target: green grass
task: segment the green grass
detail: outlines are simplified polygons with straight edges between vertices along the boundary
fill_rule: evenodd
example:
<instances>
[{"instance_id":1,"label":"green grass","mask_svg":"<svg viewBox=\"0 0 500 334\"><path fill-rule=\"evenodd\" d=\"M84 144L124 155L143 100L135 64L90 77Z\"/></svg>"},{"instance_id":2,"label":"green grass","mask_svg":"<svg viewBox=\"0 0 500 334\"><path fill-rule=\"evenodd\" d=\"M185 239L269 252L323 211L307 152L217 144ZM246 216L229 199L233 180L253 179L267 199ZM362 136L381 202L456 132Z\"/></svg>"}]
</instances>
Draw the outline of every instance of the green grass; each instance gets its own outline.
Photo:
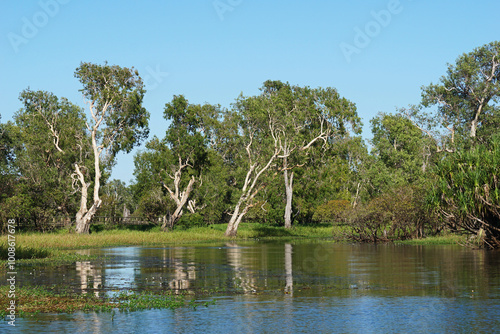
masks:
<instances>
[{"instance_id":1,"label":"green grass","mask_svg":"<svg viewBox=\"0 0 500 334\"><path fill-rule=\"evenodd\" d=\"M188 229L182 229L165 232L156 227L147 231L128 230L124 229L105 230L87 235L80 235L72 233L63 233L59 232L49 233L18 233L17 238L18 244L35 249L77 249L99 247L124 246L131 245L153 245L224 241L233 239L240 240L249 240L253 239L268 240L287 238L327 238L332 237L332 226L328 224L313 226L296 226L289 230L282 227L275 227L262 224L240 224L237 237L231 238L224 236L226 224L216 224L205 227L195 227Z\"/></svg>"},{"instance_id":2,"label":"green grass","mask_svg":"<svg viewBox=\"0 0 500 334\"><path fill-rule=\"evenodd\" d=\"M430 236L425 238L419 239L415 239L403 241L399 241L398 243L412 245L441 245L462 244L465 242L467 237L465 235L446 233L448 234L443 234L435 236Z\"/></svg>"},{"instance_id":3,"label":"green grass","mask_svg":"<svg viewBox=\"0 0 500 334\"><path fill-rule=\"evenodd\" d=\"M156 293L146 292L134 292L124 291L110 297L97 297L93 294L87 294L83 295L70 292L55 292L42 287L23 286L16 288L16 315L22 317L32 314L43 313L71 313L77 311L82 311L86 312L93 311L101 312L128 311L133 311L151 309L176 309L182 307L191 307L195 309L199 306L208 306L215 303L215 300L207 301L198 301L192 295L189 299L186 295L178 295L168 291L164 291ZM3 305L9 305L10 298L8 300L9 286L0 286L0 303ZM0 310L0 316L4 318L7 314L6 307Z\"/></svg>"},{"instance_id":4,"label":"green grass","mask_svg":"<svg viewBox=\"0 0 500 334\"><path fill-rule=\"evenodd\" d=\"M6 242L2 242L4 243L0 243L0 260L7 260L9 256L8 257L9 252L9 248L14 248L15 257L16 261L23 259L40 259L49 257L51 255L51 251L45 248L41 248L26 246L17 245L17 243L15 247L9 247Z\"/></svg>"}]
</instances>

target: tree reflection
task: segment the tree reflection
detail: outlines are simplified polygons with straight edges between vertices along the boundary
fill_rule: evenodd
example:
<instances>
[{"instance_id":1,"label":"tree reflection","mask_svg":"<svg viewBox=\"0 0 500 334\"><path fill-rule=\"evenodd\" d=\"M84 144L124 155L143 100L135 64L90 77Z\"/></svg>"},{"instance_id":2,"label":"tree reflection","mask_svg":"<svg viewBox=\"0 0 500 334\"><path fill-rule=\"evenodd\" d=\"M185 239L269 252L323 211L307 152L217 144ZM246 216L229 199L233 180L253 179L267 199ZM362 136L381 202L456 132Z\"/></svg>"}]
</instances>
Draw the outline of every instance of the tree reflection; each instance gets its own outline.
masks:
<instances>
[{"instance_id":1,"label":"tree reflection","mask_svg":"<svg viewBox=\"0 0 500 334\"><path fill-rule=\"evenodd\" d=\"M293 295L293 281L292 260L292 245L289 243L285 243L285 254L284 258L285 262L285 283L286 281L285 289L285 293Z\"/></svg>"},{"instance_id":2,"label":"tree reflection","mask_svg":"<svg viewBox=\"0 0 500 334\"><path fill-rule=\"evenodd\" d=\"M79 277L81 282L80 287L83 294L87 294L88 290L89 283L89 279L92 278L93 283L92 284L92 289L94 292L95 296L99 297L99 288L102 287L102 272L100 269L96 269L94 265L89 261L76 261L76 272Z\"/></svg>"}]
</instances>

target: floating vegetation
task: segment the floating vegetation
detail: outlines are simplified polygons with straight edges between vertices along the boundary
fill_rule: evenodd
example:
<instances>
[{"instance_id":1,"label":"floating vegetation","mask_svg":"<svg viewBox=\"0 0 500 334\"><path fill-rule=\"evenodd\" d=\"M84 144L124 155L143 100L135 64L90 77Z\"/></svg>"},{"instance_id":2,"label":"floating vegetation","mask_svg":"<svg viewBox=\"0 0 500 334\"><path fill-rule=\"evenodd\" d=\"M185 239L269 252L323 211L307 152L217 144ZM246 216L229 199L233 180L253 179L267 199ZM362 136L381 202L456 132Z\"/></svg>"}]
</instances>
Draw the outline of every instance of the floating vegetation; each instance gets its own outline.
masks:
<instances>
[{"instance_id":1,"label":"floating vegetation","mask_svg":"<svg viewBox=\"0 0 500 334\"><path fill-rule=\"evenodd\" d=\"M57 292L50 291L45 288L39 287L23 286L16 290L16 298L17 316L23 317L34 314L41 313L72 313L76 311L91 312L111 312L120 311L124 312L153 309L175 309L183 307L189 307L195 309L200 306L207 306L215 304L215 300L205 301L207 300L200 301L185 295L179 295L168 292L160 292L156 293L148 292L141 292L123 291L111 296L103 297L98 297L92 294L79 294L67 291ZM0 289L0 304L5 305L9 304L8 295L8 286L2 286ZM0 316L5 319L7 312L5 308L0 310Z\"/></svg>"}]
</instances>

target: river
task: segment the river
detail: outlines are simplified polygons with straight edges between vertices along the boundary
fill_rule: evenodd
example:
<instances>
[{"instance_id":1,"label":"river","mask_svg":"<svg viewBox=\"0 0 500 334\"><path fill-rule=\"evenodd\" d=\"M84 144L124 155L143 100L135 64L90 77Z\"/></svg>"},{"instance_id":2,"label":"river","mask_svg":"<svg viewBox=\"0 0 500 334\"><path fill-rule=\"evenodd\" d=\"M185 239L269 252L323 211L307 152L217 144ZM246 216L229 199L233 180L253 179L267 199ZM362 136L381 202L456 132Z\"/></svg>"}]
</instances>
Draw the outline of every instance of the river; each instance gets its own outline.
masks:
<instances>
[{"instance_id":1,"label":"river","mask_svg":"<svg viewBox=\"0 0 500 334\"><path fill-rule=\"evenodd\" d=\"M491 333L500 331L500 253L472 250L456 246L432 246L340 244L299 240L295 242L242 242L204 245L156 247L121 247L83 250L79 253L100 256L96 261L81 261L71 265L54 267L19 266L18 275L19 289L24 284L70 287L79 293L108 294L118 291L171 290L175 292L198 291L213 291L216 304L206 307L128 312L106 313L43 314L16 320L16 331L26 333L376 333ZM5 322L0 331L7 329Z\"/></svg>"}]
</instances>

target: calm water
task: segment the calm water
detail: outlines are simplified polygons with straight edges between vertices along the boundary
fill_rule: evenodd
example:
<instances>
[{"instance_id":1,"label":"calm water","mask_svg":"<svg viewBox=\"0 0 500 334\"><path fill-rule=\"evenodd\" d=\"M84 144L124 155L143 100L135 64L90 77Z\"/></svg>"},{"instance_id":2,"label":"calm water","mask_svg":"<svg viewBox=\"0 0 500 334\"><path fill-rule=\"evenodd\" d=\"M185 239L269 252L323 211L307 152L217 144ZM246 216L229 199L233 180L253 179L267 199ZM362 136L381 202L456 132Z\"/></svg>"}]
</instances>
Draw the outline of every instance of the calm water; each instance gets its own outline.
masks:
<instances>
[{"instance_id":1,"label":"calm water","mask_svg":"<svg viewBox=\"0 0 500 334\"><path fill-rule=\"evenodd\" d=\"M225 291L216 296L217 303L206 308L169 310L153 310L115 314L113 320L110 313L45 314L16 321L16 331L30 333L294 333L461 333L500 332L500 252L474 251L455 246L342 245L326 243L284 243L243 242L203 246L163 247L126 247L86 250L81 253L104 256L102 260L79 262L73 265L54 268L18 267L18 289L22 289L22 284L30 284L69 287L80 293L109 294L119 290L163 290L186 291L208 290ZM0 332L10 332L12 328L2 322Z\"/></svg>"}]
</instances>

